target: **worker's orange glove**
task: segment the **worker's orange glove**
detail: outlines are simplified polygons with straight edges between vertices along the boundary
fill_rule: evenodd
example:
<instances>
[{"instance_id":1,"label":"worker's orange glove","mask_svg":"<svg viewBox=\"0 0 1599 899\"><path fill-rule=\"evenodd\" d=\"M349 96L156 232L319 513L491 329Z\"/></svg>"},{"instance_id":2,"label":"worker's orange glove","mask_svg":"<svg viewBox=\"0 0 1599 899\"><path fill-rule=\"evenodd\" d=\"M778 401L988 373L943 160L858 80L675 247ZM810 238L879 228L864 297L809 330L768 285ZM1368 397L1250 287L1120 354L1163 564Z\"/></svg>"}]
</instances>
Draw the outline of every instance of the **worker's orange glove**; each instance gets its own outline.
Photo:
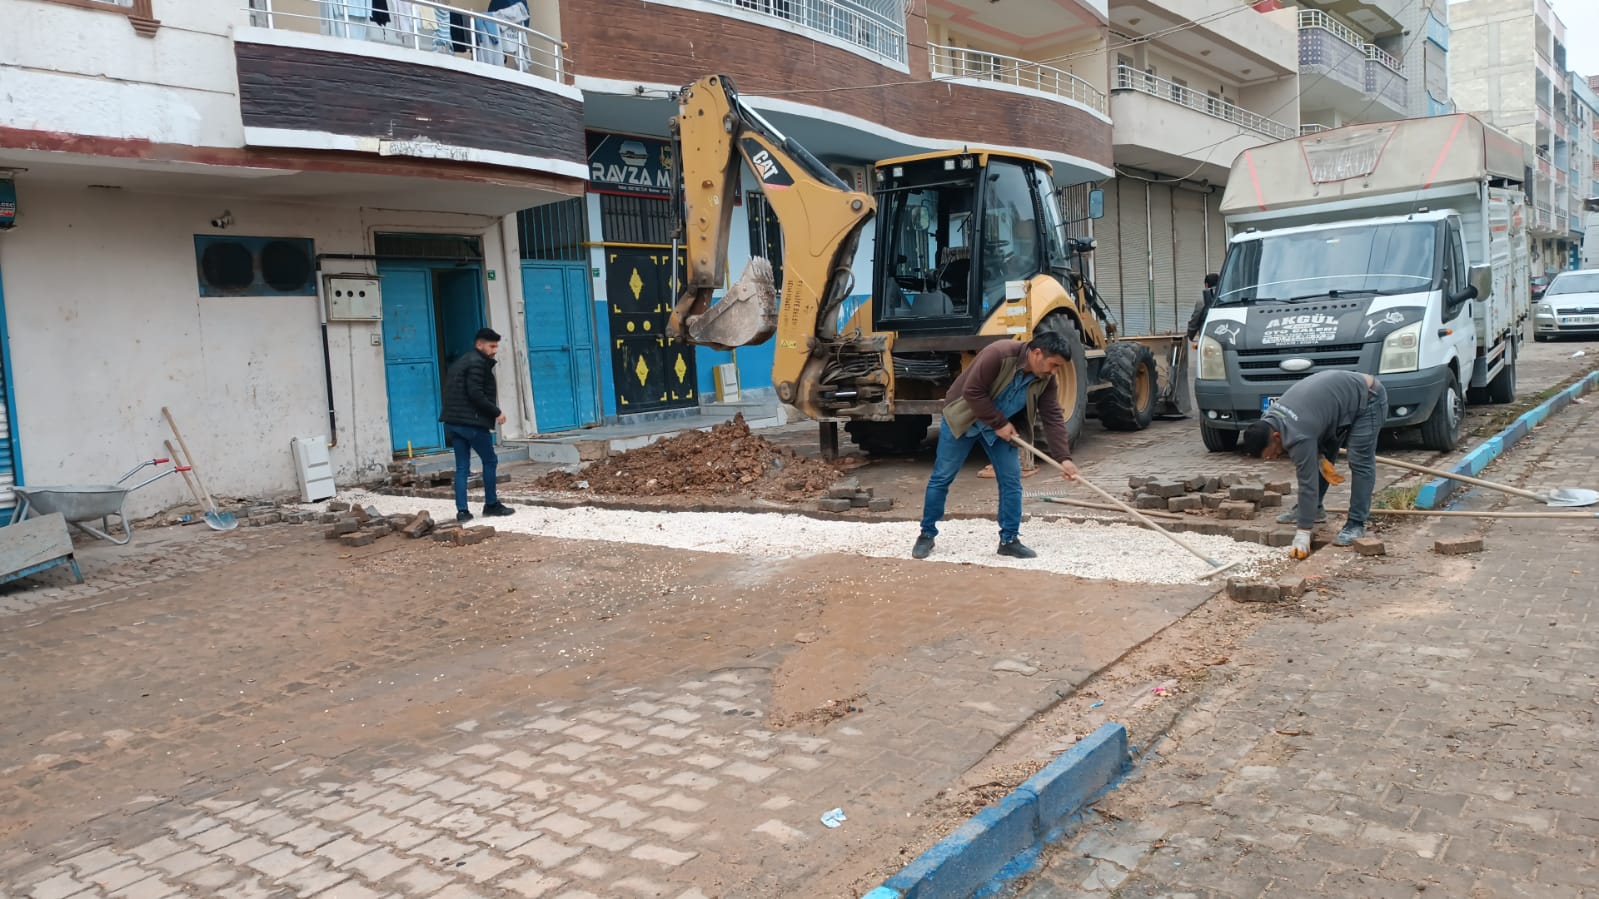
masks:
<instances>
[{"instance_id":1,"label":"worker's orange glove","mask_svg":"<svg viewBox=\"0 0 1599 899\"><path fill-rule=\"evenodd\" d=\"M1320 461L1320 470L1323 477L1330 485L1341 485L1346 479L1337 473L1331 461L1323 457Z\"/></svg>"}]
</instances>

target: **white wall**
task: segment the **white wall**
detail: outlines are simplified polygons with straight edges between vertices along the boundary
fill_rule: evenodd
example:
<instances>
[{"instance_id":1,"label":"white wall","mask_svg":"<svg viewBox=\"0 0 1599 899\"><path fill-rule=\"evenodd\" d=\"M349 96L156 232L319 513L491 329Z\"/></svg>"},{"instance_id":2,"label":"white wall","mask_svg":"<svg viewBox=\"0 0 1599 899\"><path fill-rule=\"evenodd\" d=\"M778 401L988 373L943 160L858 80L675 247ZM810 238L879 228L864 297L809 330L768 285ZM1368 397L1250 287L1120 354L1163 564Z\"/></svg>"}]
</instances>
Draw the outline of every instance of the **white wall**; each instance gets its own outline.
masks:
<instances>
[{"instance_id":1,"label":"white wall","mask_svg":"<svg viewBox=\"0 0 1599 899\"><path fill-rule=\"evenodd\" d=\"M374 231L482 234L487 267L502 274L486 284L489 323L507 338L497 372L509 436L527 432L521 413L528 389L513 360L524 341L508 299L504 247L498 218L315 207L39 185L19 183L21 216L17 230L0 234L0 259L17 413L15 428L27 483L108 483L140 460L163 455L162 440L170 437L159 410L171 407L212 493L220 497L284 496L296 490L289 443L295 435L327 435L327 397L315 297L211 298L198 295L193 245L194 234L310 237L318 253L371 254ZM381 476L391 455L382 346L371 343L381 324L332 323L329 336L338 431L332 458L340 485ZM187 499L183 480L171 476L130 498L130 513L143 515ZM225 204L237 222L225 233L208 226ZM327 270L367 271L370 263L328 261Z\"/></svg>"},{"instance_id":2,"label":"white wall","mask_svg":"<svg viewBox=\"0 0 1599 899\"><path fill-rule=\"evenodd\" d=\"M0 121L14 128L198 146L243 146L238 102L236 65L229 35L232 25L246 23L245 3L208 0L157 3L155 12L162 24L153 38L135 35L125 15L31 0L0 0L0 52L6 84L0 95Z\"/></svg>"}]
</instances>

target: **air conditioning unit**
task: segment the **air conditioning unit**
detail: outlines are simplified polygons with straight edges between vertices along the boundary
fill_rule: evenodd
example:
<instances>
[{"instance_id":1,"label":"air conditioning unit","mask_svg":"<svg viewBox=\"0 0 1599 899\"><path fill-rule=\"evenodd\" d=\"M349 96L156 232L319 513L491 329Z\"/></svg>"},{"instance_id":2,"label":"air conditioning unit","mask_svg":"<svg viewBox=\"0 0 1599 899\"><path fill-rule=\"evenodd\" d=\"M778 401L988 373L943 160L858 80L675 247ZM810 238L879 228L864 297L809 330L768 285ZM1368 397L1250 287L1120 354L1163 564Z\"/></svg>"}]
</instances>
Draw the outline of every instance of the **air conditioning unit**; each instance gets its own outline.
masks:
<instances>
[{"instance_id":1,"label":"air conditioning unit","mask_svg":"<svg viewBox=\"0 0 1599 899\"><path fill-rule=\"evenodd\" d=\"M873 179L874 173L870 167L837 164L830 166L831 171L848 185L853 190L865 193L871 193L875 186Z\"/></svg>"}]
</instances>

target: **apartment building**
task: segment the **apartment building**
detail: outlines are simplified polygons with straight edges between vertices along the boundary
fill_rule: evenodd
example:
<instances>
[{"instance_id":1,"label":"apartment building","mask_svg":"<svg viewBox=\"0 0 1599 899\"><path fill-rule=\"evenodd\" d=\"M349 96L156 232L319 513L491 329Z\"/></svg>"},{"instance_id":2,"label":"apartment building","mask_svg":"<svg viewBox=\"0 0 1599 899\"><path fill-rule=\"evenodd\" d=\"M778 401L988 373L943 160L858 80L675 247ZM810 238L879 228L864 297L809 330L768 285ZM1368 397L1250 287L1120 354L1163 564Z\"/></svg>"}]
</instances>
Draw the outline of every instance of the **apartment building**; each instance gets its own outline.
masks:
<instances>
[{"instance_id":1,"label":"apartment building","mask_svg":"<svg viewBox=\"0 0 1599 899\"><path fill-rule=\"evenodd\" d=\"M1094 270L1098 286L1118 316L1123 335L1180 332L1200 294L1205 273L1218 270L1227 243L1217 206L1234 158L1245 149L1296 135L1300 104L1296 12L1288 8L1263 11L1223 0L1113 0L1110 7L1110 108L1116 177L1105 183L1105 216L1093 225L1099 243Z\"/></svg>"},{"instance_id":2,"label":"apartment building","mask_svg":"<svg viewBox=\"0 0 1599 899\"><path fill-rule=\"evenodd\" d=\"M163 455L163 405L175 414L214 494L225 497L284 495L296 489L291 440L303 436L328 447L334 472L343 482L380 475L393 456L441 449L438 394L442 368L470 347L478 326L493 326L507 338L497 372L508 437L537 429L534 395L542 390L524 347L540 321L525 315L515 213L583 194L587 175L580 92L570 85L559 43L523 22L414 0L411 16L353 17L346 5L295 0L0 0L0 192L13 201L0 230L0 289L5 409L0 476L7 483L106 483L139 461ZM128 512L142 514L184 499L184 484L171 477L133 495Z\"/></svg>"},{"instance_id":3,"label":"apartment building","mask_svg":"<svg viewBox=\"0 0 1599 899\"><path fill-rule=\"evenodd\" d=\"M1590 133L1572 119L1581 104L1573 101L1573 78L1567 67L1565 26L1545 0L1464 0L1450 5L1452 51L1450 78L1454 99L1460 111L1475 114L1534 148L1536 164L1528 179L1533 272L1556 272L1570 267L1581 238L1573 228L1574 212L1581 229L1580 194L1586 191L1587 182L1572 183L1573 140L1580 138L1591 149Z\"/></svg>"},{"instance_id":4,"label":"apartment building","mask_svg":"<svg viewBox=\"0 0 1599 899\"><path fill-rule=\"evenodd\" d=\"M1580 268L1599 268L1599 74L1585 78L1577 77L1574 81L1574 94L1586 110L1590 126L1581 135L1587 138L1587 162L1585 167L1579 160L1579 177L1586 180L1587 184L1581 195L1584 234L1579 258Z\"/></svg>"},{"instance_id":5,"label":"apartment building","mask_svg":"<svg viewBox=\"0 0 1599 899\"><path fill-rule=\"evenodd\" d=\"M1353 123L1390 120L1447 111L1447 7L1442 0L1383 0L1356 3L1349 0L1299 0L1298 13L1301 102L1301 131L1309 133Z\"/></svg>"}]
</instances>

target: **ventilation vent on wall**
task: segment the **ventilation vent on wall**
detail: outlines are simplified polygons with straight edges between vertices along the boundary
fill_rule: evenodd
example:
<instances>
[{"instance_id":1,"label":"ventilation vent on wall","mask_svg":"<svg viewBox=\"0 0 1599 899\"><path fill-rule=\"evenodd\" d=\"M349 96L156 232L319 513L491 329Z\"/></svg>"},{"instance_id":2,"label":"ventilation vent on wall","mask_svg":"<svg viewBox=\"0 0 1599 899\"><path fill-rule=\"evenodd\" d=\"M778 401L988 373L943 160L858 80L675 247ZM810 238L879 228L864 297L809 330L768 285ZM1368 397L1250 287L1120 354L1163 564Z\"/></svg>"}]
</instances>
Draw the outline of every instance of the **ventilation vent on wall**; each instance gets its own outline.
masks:
<instances>
[{"instance_id":1,"label":"ventilation vent on wall","mask_svg":"<svg viewBox=\"0 0 1599 899\"><path fill-rule=\"evenodd\" d=\"M313 243L310 239L292 238L194 235L199 294L208 297L278 296L316 296Z\"/></svg>"}]
</instances>

